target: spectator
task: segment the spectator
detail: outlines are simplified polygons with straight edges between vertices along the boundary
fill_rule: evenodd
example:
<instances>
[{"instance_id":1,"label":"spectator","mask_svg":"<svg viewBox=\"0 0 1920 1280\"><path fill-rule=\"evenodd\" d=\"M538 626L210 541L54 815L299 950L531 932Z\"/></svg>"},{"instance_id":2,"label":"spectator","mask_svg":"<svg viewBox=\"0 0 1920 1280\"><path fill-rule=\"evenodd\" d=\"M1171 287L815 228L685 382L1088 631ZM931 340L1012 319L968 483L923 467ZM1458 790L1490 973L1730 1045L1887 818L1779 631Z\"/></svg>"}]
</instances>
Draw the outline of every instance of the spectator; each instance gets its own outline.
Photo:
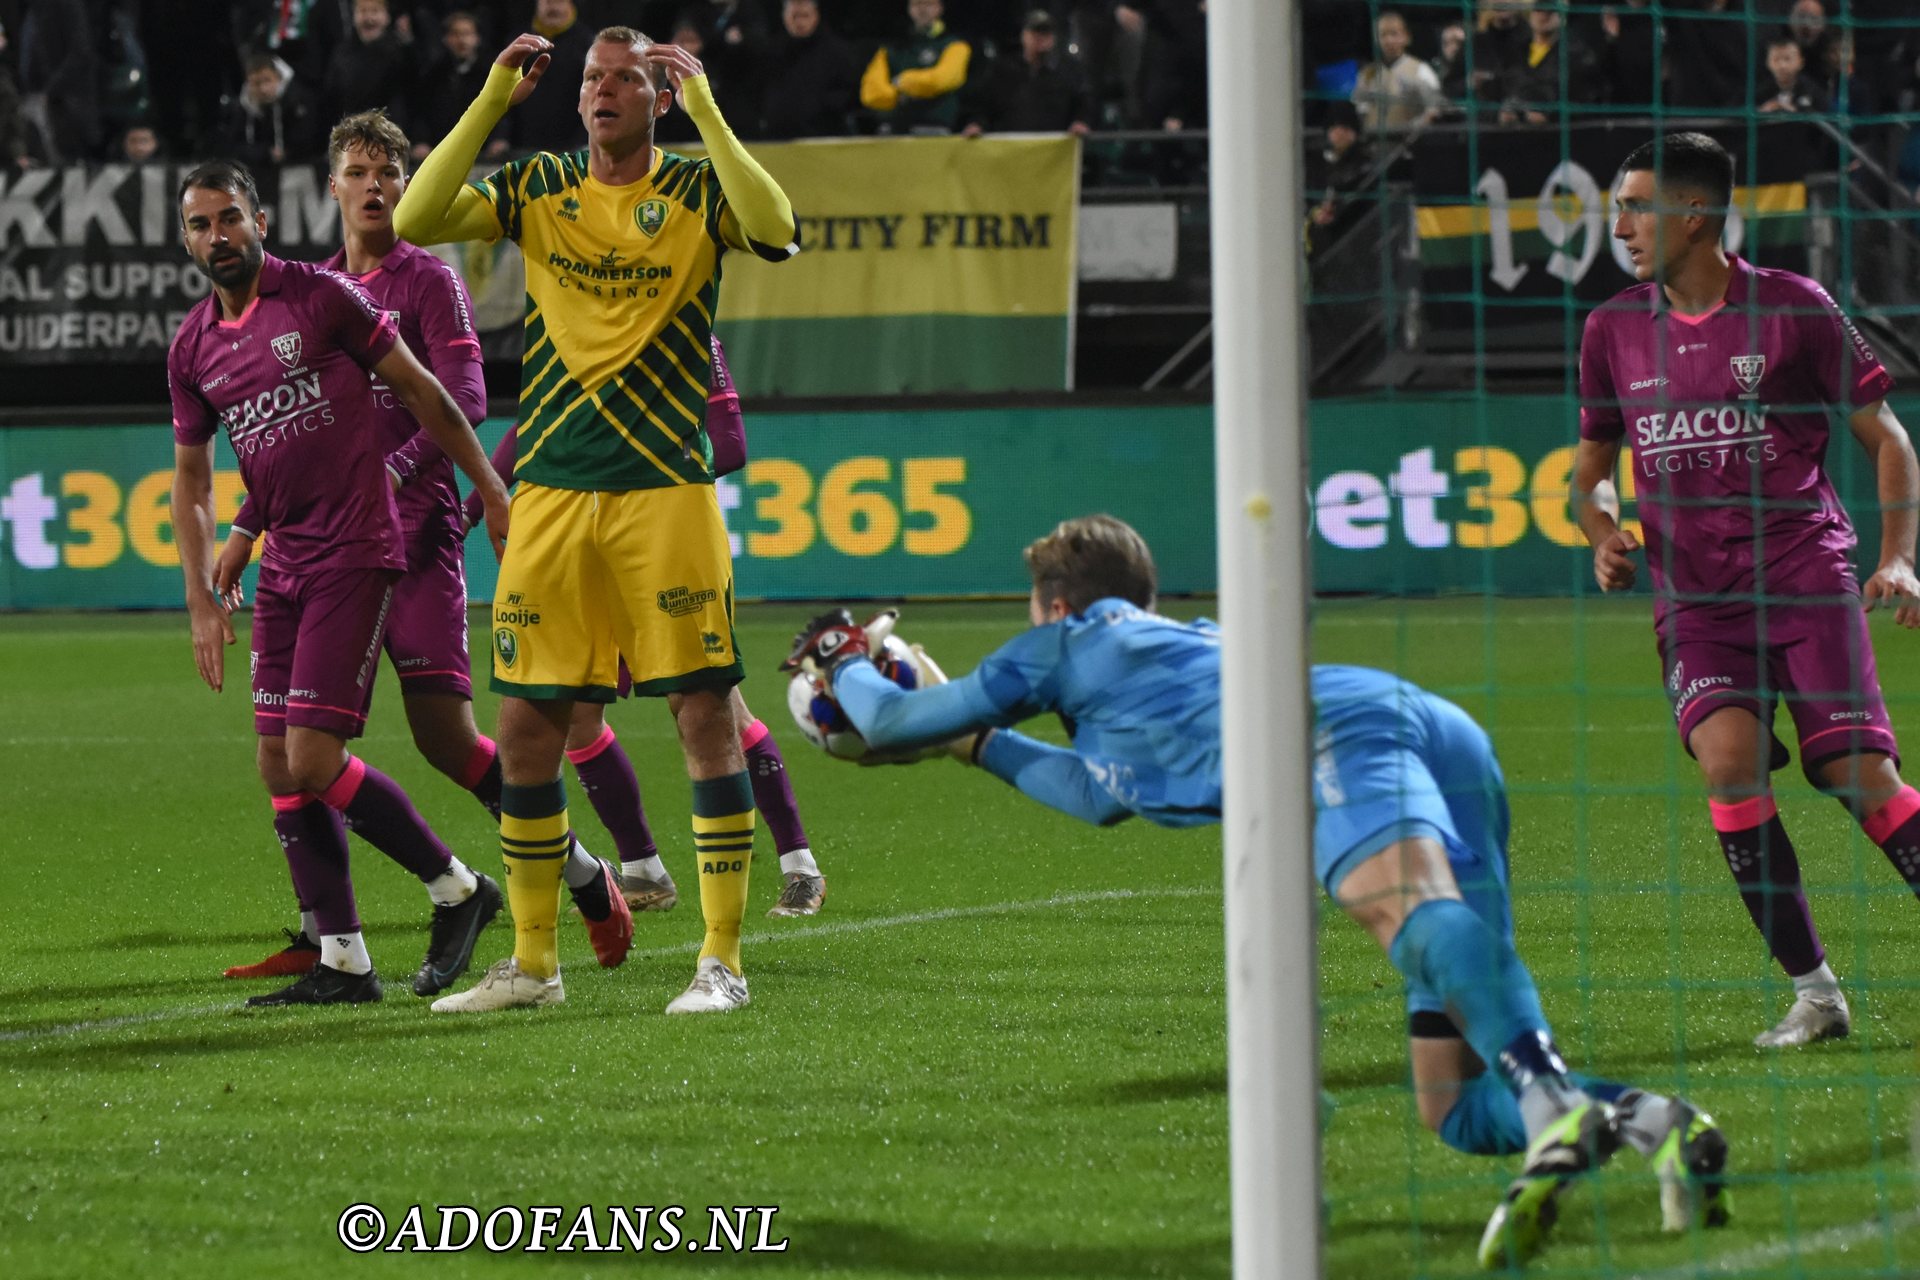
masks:
<instances>
[{"instance_id":1,"label":"spectator","mask_svg":"<svg viewBox=\"0 0 1920 1280\"><path fill-rule=\"evenodd\" d=\"M563 153L584 148L588 140L578 113L579 91L595 30L581 21L573 0L536 0L531 30L552 42L549 64L536 91L507 114L506 125L513 150L521 155L541 150ZM518 32L511 32L504 38L510 40Z\"/></svg>"},{"instance_id":2,"label":"spectator","mask_svg":"<svg viewBox=\"0 0 1920 1280\"><path fill-rule=\"evenodd\" d=\"M1531 37L1525 56L1518 65L1509 66L1502 82L1503 100L1499 115L1500 123L1545 124L1566 103L1587 101L1591 99L1595 80L1595 61L1583 42L1566 29L1561 12L1556 5L1542 4L1534 6L1527 16Z\"/></svg>"},{"instance_id":3,"label":"spectator","mask_svg":"<svg viewBox=\"0 0 1920 1280\"><path fill-rule=\"evenodd\" d=\"M759 78L764 85L759 134L770 139L844 135L849 131L848 118L858 98L860 73L851 48L823 22L818 0L785 0L782 10L783 36L772 46Z\"/></svg>"},{"instance_id":4,"label":"spectator","mask_svg":"<svg viewBox=\"0 0 1920 1280\"><path fill-rule=\"evenodd\" d=\"M1317 152L1308 154L1305 177L1307 194L1314 202L1308 212L1308 254L1319 254L1357 220L1364 210L1363 196L1373 165L1372 150L1364 139L1357 110L1350 101L1331 104L1326 124L1324 146Z\"/></svg>"},{"instance_id":5,"label":"spectator","mask_svg":"<svg viewBox=\"0 0 1920 1280\"><path fill-rule=\"evenodd\" d=\"M1720 113L1750 103L1755 77L1748 40L1740 23L1728 15L1730 0L1694 0L1691 9L1672 5L1666 9L1664 61L1675 70L1667 86L1667 105L1700 113Z\"/></svg>"},{"instance_id":6,"label":"spectator","mask_svg":"<svg viewBox=\"0 0 1920 1280\"><path fill-rule=\"evenodd\" d=\"M1408 130L1431 122L1445 104L1438 78L1432 69L1409 54L1410 33L1402 13L1388 9L1380 14L1375 26L1380 58L1361 69L1352 98L1363 130L1370 135Z\"/></svg>"},{"instance_id":7,"label":"spectator","mask_svg":"<svg viewBox=\"0 0 1920 1280\"><path fill-rule=\"evenodd\" d=\"M1771 78L1757 88L1755 104L1759 113L1825 112L1830 107L1825 91L1805 73L1805 65L1800 44L1790 34L1781 34L1767 41L1766 66Z\"/></svg>"},{"instance_id":8,"label":"spectator","mask_svg":"<svg viewBox=\"0 0 1920 1280\"><path fill-rule=\"evenodd\" d=\"M1599 52L1599 67L1605 99L1611 104L1637 112L1645 112L1652 107L1660 81L1659 66L1655 58L1656 21L1647 8L1647 0L1625 0L1625 11L1610 6L1602 11L1601 26L1604 39Z\"/></svg>"},{"instance_id":9,"label":"spectator","mask_svg":"<svg viewBox=\"0 0 1920 1280\"><path fill-rule=\"evenodd\" d=\"M54 165L83 159L91 153L98 127L97 61L86 7L67 0L27 0L20 30L18 72L23 114L30 125L40 132L45 158Z\"/></svg>"},{"instance_id":10,"label":"spectator","mask_svg":"<svg viewBox=\"0 0 1920 1280\"><path fill-rule=\"evenodd\" d=\"M654 140L665 147L699 142L699 133L690 116L684 110L671 110L665 115L655 121ZM690 15L684 15L675 23L670 43L684 49L697 60L702 59L708 46L701 25Z\"/></svg>"},{"instance_id":11,"label":"spectator","mask_svg":"<svg viewBox=\"0 0 1920 1280\"><path fill-rule=\"evenodd\" d=\"M1800 49L1804 68L1815 75L1822 74L1831 62L1833 35L1828 26L1827 13L1821 0L1795 0L1789 13L1787 30L1790 37Z\"/></svg>"},{"instance_id":12,"label":"spectator","mask_svg":"<svg viewBox=\"0 0 1920 1280\"><path fill-rule=\"evenodd\" d=\"M1525 67L1530 36L1525 16L1532 0L1479 0L1476 28L1471 47L1471 73L1468 84L1470 100L1499 102L1506 78L1514 67Z\"/></svg>"},{"instance_id":13,"label":"spectator","mask_svg":"<svg viewBox=\"0 0 1920 1280\"><path fill-rule=\"evenodd\" d=\"M1206 27L1205 0L1153 0L1144 10L1152 41L1148 48L1145 93L1149 127L1155 124L1171 133L1190 127L1203 130L1207 124ZM1129 0L1137 8L1144 0Z\"/></svg>"},{"instance_id":14,"label":"spectator","mask_svg":"<svg viewBox=\"0 0 1920 1280\"><path fill-rule=\"evenodd\" d=\"M483 56L477 18L469 11L457 10L448 13L441 23L441 49L422 74L410 102L410 127L413 161L423 160L437 142L445 137L478 94L491 70L491 58ZM498 129L482 154L489 159L498 159L508 148Z\"/></svg>"},{"instance_id":15,"label":"spectator","mask_svg":"<svg viewBox=\"0 0 1920 1280\"><path fill-rule=\"evenodd\" d=\"M1460 22L1446 24L1440 34L1440 52L1427 63L1435 76L1443 98L1450 103L1462 102L1467 98L1466 29Z\"/></svg>"},{"instance_id":16,"label":"spectator","mask_svg":"<svg viewBox=\"0 0 1920 1280\"><path fill-rule=\"evenodd\" d=\"M943 19L943 0L909 0L908 11L913 30L907 40L878 48L864 74L860 88L861 104L880 115L882 131L900 133L920 132L949 133L957 127L972 48L949 33Z\"/></svg>"},{"instance_id":17,"label":"spectator","mask_svg":"<svg viewBox=\"0 0 1920 1280\"><path fill-rule=\"evenodd\" d=\"M151 119L172 154L198 154L218 129L224 102L239 89L244 68L231 26L203 21L204 0L138 0L138 38L147 55Z\"/></svg>"},{"instance_id":18,"label":"spectator","mask_svg":"<svg viewBox=\"0 0 1920 1280\"><path fill-rule=\"evenodd\" d=\"M726 120L748 126L754 121L761 106L761 88L757 67L768 49L768 31L762 13L765 0L711 0L704 19L696 20L702 34L703 51L701 55L717 104Z\"/></svg>"},{"instance_id":19,"label":"spectator","mask_svg":"<svg viewBox=\"0 0 1920 1280\"><path fill-rule=\"evenodd\" d=\"M157 132L151 124L136 122L126 127L122 133L113 160L135 165L141 165L164 158L161 154L160 141Z\"/></svg>"},{"instance_id":20,"label":"spectator","mask_svg":"<svg viewBox=\"0 0 1920 1280\"><path fill-rule=\"evenodd\" d=\"M983 132L1069 132L1083 136L1090 131L1096 110L1084 65L1073 54L1058 50L1055 22L1047 10L1030 10L1022 25L1020 57L998 56L989 67L983 91L975 95L964 134L979 137Z\"/></svg>"},{"instance_id":21,"label":"spectator","mask_svg":"<svg viewBox=\"0 0 1920 1280\"><path fill-rule=\"evenodd\" d=\"M394 28L388 0L354 0L352 34L334 51L328 67L323 93L324 112L329 120L376 107L390 107L403 98L414 71L412 49Z\"/></svg>"},{"instance_id":22,"label":"spectator","mask_svg":"<svg viewBox=\"0 0 1920 1280\"><path fill-rule=\"evenodd\" d=\"M323 148L326 128L311 95L300 85L284 62L265 52L248 56L246 81L241 93L227 106L219 149L260 175L271 173L283 164L315 160Z\"/></svg>"},{"instance_id":23,"label":"spectator","mask_svg":"<svg viewBox=\"0 0 1920 1280\"><path fill-rule=\"evenodd\" d=\"M29 147L29 133L17 85L12 70L7 29L0 24L0 167L0 177L31 167L37 162Z\"/></svg>"},{"instance_id":24,"label":"spectator","mask_svg":"<svg viewBox=\"0 0 1920 1280\"><path fill-rule=\"evenodd\" d=\"M289 79L310 87L323 84L334 52L351 37L353 22L353 0L234 0L233 34L235 47L246 51L263 50L278 58L289 70ZM207 0L186 0L186 4L196 16L204 11ZM203 25L189 20L189 31Z\"/></svg>"}]
</instances>

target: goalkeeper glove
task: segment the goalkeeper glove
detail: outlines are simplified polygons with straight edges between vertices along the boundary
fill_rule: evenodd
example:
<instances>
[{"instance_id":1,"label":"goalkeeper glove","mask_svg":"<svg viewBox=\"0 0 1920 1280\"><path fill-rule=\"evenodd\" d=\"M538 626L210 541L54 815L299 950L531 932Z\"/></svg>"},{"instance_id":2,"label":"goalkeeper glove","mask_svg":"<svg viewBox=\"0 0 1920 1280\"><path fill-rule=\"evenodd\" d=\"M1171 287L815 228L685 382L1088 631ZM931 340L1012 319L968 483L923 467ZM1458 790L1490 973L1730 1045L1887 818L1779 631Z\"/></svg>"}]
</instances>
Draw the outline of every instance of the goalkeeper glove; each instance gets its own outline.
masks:
<instances>
[{"instance_id":1,"label":"goalkeeper glove","mask_svg":"<svg viewBox=\"0 0 1920 1280\"><path fill-rule=\"evenodd\" d=\"M869 659L869 638L864 628L854 622L851 612L842 607L813 619L796 635L790 652L779 668L782 672L802 671L817 678L830 689L832 673L847 662L859 659Z\"/></svg>"}]
</instances>

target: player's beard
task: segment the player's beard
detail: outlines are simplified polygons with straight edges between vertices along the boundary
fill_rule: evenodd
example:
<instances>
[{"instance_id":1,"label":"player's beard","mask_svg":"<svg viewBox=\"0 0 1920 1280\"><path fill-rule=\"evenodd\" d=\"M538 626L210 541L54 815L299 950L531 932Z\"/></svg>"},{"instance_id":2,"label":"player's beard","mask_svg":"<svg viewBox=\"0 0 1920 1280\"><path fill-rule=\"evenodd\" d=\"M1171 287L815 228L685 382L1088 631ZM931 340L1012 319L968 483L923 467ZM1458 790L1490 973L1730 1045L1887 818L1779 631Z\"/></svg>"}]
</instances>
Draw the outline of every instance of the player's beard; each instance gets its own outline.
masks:
<instances>
[{"instance_id":1,"label":"player's beard","mask_svg":"<svg viewBox=\"0 0 1920 1280\"><path fill-rule=\"evenodd\" d=\"M260 241L256 240L241 248L225 250L225 256L211 253L201 269L215 285L224 289L237 289L246 287L258 273L263 263L264 250Z\"/></svg>"}]
</instances>

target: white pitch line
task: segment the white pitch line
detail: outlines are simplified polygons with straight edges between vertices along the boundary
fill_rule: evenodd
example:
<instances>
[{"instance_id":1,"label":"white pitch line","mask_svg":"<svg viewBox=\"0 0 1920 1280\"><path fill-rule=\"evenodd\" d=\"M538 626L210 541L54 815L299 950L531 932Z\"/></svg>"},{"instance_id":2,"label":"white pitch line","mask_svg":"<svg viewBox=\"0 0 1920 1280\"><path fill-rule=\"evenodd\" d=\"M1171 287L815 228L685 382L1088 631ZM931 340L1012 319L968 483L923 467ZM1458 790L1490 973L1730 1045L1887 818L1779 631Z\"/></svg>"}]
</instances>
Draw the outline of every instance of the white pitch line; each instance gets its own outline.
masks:
<instances>
[{"instance_id":1,"label":"white pitch line","mask_svg":"<svg viewBox=\"0 0 1920 1280\"><path fill-rule=\"evenodd\" d=\"M1152 898L1189 898L1217 896L1220 890L1196 887L1150 889L1126 889L1064 893L1041 899L956 907L858 920L838 921L754 934L741 939L744 947L870 931L1089 904ZM0 1042L40 1040L236 1010L236 1005L224 1003L64 1024L43 1028L0 1031ZM629 952L629 959L663 958L697 952L703 944L696 939L684 943Z\"/></svg>"},{"instance_id":2,"label":"white pitch line","mask_svg":"<svg viewBox=\"0 0 1920 1280\"><path fill-rule=\"evenodd\" d=\"M99 1030L106 1030L225 1011L230 1012L239 1007L229 1003L222 1003L115 1017L84 1022L58 1025L45 1028L0 1031L0 1042L49 1038Z\"/></svg>"},{"instance_id":3,"label":"white pitch line","mask_svg":"<svg viewBox=\"0 0 1920 1280\"><path fill-rule=\"evenodd\" d=\"M1884 1220L1875 1220L1824 1228L1797 1236L1780 1238L1724 1255L1699 1264L1636 1274L1626 1280L1688 1280L1693 1277L1733 1274L1761 1269L1803 1255L1845 1249L1920 1225L1920 1211L1910 1211Z\"/></svg>"}]
</instances>

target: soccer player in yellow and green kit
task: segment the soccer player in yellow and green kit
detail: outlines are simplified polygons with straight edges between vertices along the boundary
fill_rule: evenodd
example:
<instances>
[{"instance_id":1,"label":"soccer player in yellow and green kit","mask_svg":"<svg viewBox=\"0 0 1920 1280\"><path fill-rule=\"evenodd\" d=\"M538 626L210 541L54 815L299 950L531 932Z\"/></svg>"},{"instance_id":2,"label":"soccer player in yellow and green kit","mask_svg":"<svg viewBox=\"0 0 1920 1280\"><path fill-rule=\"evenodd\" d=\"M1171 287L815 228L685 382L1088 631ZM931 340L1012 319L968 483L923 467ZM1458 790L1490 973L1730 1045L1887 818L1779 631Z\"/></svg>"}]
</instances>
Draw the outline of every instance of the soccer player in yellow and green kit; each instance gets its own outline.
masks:
<instances>
[{"instance_id":1,"label":"soccer player in yellow and green kit","mask_svg":"<svg viewBox=\"0 0 1920 1280\"><path fill-rule=\"evenodd\" d=\"M744 674L733 636L731 561L703 425L722 254L732 248L778 262L797 251L797 227L787 197L737 141L718 111L699 62L683 50L617 25L597 33L577 92L590 145L571 154L536 153L470 185L464 182L487 136L509 109L533 92L548 64L549 41L528 33L509 43L456 129L425 159L395 213L396 230L415 245L511 237L526 259L527 298L513 531L494 596L494 688L501 693L502 843L517 944L475 987L434 1003L439 1012L480 1011L563 1000L554 940L561 868L571 841L560 767L574 701L612 702L624 656L638 694L667 697L693 780L693 824L706 937L692 985L666 1007L669 1013L724 1012L748 1003L739 947L756 813L728 693ZM678 100L697 126L711 158L692 161L654 148L653 125Z\"/></svg>"}]
</instances>

